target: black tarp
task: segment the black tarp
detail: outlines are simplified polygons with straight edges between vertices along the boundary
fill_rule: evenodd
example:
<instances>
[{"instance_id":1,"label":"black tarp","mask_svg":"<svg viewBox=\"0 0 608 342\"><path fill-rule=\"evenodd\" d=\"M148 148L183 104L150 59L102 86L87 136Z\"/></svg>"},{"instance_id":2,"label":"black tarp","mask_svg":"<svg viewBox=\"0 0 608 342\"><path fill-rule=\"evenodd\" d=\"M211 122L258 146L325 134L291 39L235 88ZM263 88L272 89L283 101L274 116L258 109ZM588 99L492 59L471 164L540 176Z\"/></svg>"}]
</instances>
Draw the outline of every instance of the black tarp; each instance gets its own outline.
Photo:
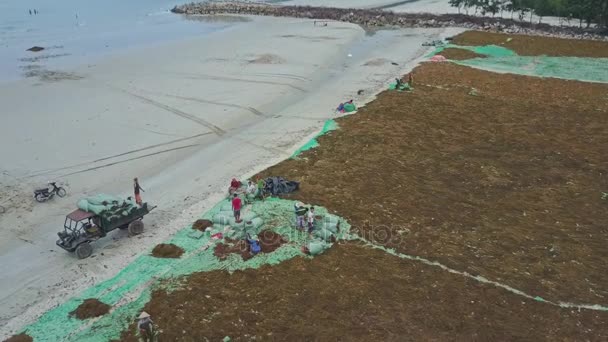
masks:
<instances>
[{"instance_id":1,"label":"black tarp","mask_svg":"<svg viewBox=\"0 0 608 342\"><path fill-rule=\"evenodd\" d=\"M265 187L264 189L265 193L275 195L286 194L295 191L299 189L299 182L293 181L288 181L281 177L268 177L265 181Z\"/></svg>"}]
</instances>

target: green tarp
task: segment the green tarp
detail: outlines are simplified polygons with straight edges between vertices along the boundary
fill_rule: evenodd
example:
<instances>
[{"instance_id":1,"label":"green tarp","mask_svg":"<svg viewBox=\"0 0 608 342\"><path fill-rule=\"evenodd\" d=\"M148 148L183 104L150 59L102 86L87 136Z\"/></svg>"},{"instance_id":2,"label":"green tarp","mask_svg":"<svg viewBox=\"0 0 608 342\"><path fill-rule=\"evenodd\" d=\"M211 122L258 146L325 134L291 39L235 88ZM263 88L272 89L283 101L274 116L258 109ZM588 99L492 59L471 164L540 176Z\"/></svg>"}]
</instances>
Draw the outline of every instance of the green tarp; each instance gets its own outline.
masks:
<instances>
[{"instance_id":1,"label":"green tarp","mask_svg":"<svg viewBox=\"0 0 608 342\"><path fill-rule=\"evenodd\" d=\"M318 239L311 239L308 234L295 229L294 216L294 201L271 198L263 201L256 201L251 205L245 206L242 211L243 215L259 221L246 230L255 238L263 229L269 229L283 236L288 242L270 254L260 253L246 261L236 255L231 255L224 260L219 260L214 254L214 248L222 239L213 239L213 235L226 232L225 237L231 237L224 224L214 224L210 232L196 238L191 237L193 229L189 226L177 232L172 238L164 242L177 245L185 251L181 258L175 259L156 258L148 254L141 255L113 277L92 287L45 313L33 323L23 329L36 341L71 341L104 342L119 338L120 334L135 318L150 299L152 291L160 286L177 286L166 281L170 278L176 278L196 272L204 272L216 270L225 270L230 272L250 268L258 268L264 265L273 265L298 256L303 256L302 247L307 247L312 255L320 254L332 245ZM109 313L94 319L80 320L69 314L86 298L95 298L113 307ZM323 207L315 206L316 213L323 218L319 221L334 225L340 225L340 232L334 236L339 239L352 239L347 222L329 213ZM224 200L201 217L203 219L211 219L220 213L227 213ZM236 235L242 235L244 230L234 229Z\"/></svg>"},{"instance_id":2,"label":"green tarp","mask_svg":"<svg viewBox=\"0 0 608 342\"><path fill-rule=\"evenodd\" d=\"M507 48L495 45L479 46L464 46L449 44L435 50L430 56L439 54L446 48L454 48L472 51L486 57L455 61L452 62L462 65L469 66L490 71L500 72L532 76L547 77L594 82L608 83L608 58L555 57L545 56L521 56Z\"/></svg>"},{"instance_id":3,"label":"green tarp","mask_svg":"<svg viewBox=\"0 0 608 342\"><path fill-rule=\"evenodd\" d=\"M303 152L317 147L319 146L317 139L319 137L326 134L331 131L338 129L339 127L336 121L332 119L326 121L322 129L319 133L315 135L315 137L310 140L292 154L292 158L295 158Z\"/></svg>"}]
</instances>

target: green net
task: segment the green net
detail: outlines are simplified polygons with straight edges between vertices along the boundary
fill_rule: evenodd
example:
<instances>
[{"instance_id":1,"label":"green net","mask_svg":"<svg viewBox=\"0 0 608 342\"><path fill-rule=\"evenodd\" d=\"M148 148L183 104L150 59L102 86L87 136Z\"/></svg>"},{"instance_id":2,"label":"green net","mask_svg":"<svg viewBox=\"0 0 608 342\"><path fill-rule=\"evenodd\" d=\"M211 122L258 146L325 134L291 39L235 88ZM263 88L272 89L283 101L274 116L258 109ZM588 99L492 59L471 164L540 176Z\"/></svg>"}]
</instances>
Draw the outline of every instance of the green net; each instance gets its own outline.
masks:
<instances>
[{"instance_id":1,"label":"green net","mask_svg":"<svg viewBox=\"0 0 608 342\"><path fill-rule=\"evenodd\" d=\"M521 56L512 56L514 57L484 58L479 58L455 62L462 65L470 66L486 70L532 76L550 77L573 80L578 80L592 82L608 83L608 58L588 58L566 57L555 57L539 56L535 57Z\"/></svg>"},{"instance_id":2,"label":"green net","mask_svg":"<svg viewBox=\"0 0 608 342\"><path fill-rule=\"evenodd\" d=\"M336 121L332 119L328 119L325 123L321 131L305 144L297 150L292 154L291 158L295 158L305 151L315 148L319 146L317 139L318 137L326 134L331 131L338 129L339 127Z\"/></svg>"},{"instance_id":3,"label":"green net","mask_svg":"<svg viewBox=\"0 0 608 342\"><path fill-rule=\"evenodd\" d=\"M184 255L178 259L166 259L143 255L136 259L112 278L86 290L63 304L45 313L34 323L25 328L26 333L38 341L106 341L119 338L120 333L133 321L151 297L151 291L161 286L159 280L174 278L194 273L218 270L232 271L276 264L297 256L303 256L302 247L306 246L313 255L321 253L332 244L309 235L294 228L295 224L294 201L271 198L264 201L256 201L242 209L242 216L257 223L247 222L238 227L216 221L209 231L192 238L192 227L183 228L165 243L172 243L184 249ZM212 238L221 234L227 238L233 234L243 236L248 234L254 237L266 228L283 236L288 241L272 253L267 254L261 253L246 261L234 253L224 260L219 260L214 254L214 249L217 243L222 242L222 238ZM80 320L72 317L68 314L74 310L87 298L95 298L112 306L111 312L96 319ZM315 207L316 216L321 217L314 225L319 228L332 227L338 231L332 234L338 239L352 239L348 223L336 216L330 214L323 207ZM212 219L221 213L227 214L226 201L222 201L200 218Z\"/></svg>"},{"instance_id":4,"label":"green net","mask_svg":"<svg viewBox=\"0 0 608 342\"><path fill-rule=\"evenodd\" d=\"M594 82L608 83L608 58L553 57L543 56L519 56L513 51L504 47L494 45L480 46L462 46L450 44L438 48L429 55L432 56L440 53L446 48L453 48L469 50L485 56L485 58L478 58L456 61L452 62L462 65L474 67L480 69L491 71L532 76L547 77Z\"/></svg>"},{"instance_id":5,"label":"green net","mask_svg":"<svg viewBox=\"0 0 608 342\"><path fill-rule=\"evenodd\" d=\"M397 83L392 83L390 84L389 85L389 90L406 91L410 91L414 89L408 84L410 83L403 83L398 87L397 88Z\"/></svg>"}]
</instances>

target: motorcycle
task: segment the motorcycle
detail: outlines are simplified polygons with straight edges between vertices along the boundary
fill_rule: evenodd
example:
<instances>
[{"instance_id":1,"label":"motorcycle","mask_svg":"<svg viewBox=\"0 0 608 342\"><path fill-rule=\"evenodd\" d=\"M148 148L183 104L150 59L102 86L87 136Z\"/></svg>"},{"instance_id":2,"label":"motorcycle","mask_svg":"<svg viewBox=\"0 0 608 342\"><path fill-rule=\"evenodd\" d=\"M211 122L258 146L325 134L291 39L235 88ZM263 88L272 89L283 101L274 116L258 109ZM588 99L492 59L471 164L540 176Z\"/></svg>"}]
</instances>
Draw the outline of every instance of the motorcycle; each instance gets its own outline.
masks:
<instances>
[{"instance_id":1,"label":"motorcycle","mask_svg":"<svg viewBox=\"0 0 608 342\"><path fill-rule=\"evenodd\" d=\"M58 187L55 182L49 182L48 184L53 188L45 187L47 188L36 189L34 192L34 197L37 202L44 202L52 198L56 193L59 197L63 197L67 194L66 190L62 187Z\"/></svg>"}]
</instances>

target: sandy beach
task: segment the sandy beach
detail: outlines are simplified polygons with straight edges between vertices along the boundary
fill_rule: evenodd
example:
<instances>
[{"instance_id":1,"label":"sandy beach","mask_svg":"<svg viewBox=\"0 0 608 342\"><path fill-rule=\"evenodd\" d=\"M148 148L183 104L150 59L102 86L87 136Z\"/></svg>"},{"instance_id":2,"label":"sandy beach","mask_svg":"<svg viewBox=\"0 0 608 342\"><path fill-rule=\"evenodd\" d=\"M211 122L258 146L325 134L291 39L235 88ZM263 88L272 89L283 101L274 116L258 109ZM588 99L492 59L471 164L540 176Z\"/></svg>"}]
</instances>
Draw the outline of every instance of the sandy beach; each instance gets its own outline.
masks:
<instances>
[{"instance_id":1,"label":"sandy beach","mask_svg":"<svg viewBox=\"0 0 608 342\"><path fill-rule=\"evenodd\" d=\"M8 336L70 296L115 274L133 259L184 226L224 196L227 184L232 177L246 177L290 156L297 147L320 129L326 119L337 117L334 108L342 101L353 98L359 105L369 100L393 78L410 70L428 50L421 43L458 32L435 29L381 31L371 36L356 25L330 22L326 27L314 26L312 20L266 18L250 18L250 20L202 37L124 52L91 64L67 70L42 72L39 76L0 85L0 98L4 106L0 136L2 168L0 199L7 212L0 216L0 274L1 336ZM126 196L131 194L132 177L140 177L144 200L159 207L145 218L146 232L141 236L129 238L125 232L117 231L95 243L94 257L82 261L55 246L56 234L79 198L101 192ZM55 198L46 203L36 203L32 197L33 188L52 180L64 184L68 191L67 198Z\"/></svg>"}]
</instances>

